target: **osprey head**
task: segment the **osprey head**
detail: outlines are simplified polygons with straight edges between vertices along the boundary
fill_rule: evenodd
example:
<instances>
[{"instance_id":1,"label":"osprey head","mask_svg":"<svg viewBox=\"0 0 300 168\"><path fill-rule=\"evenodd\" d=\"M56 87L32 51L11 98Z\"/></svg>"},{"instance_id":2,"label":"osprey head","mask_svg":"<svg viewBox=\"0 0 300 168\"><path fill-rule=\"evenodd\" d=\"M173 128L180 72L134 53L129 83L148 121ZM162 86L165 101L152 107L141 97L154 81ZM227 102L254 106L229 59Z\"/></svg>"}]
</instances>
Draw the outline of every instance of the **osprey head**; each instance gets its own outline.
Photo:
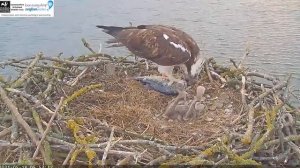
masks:
<instances>
[{"instance_id":1,"label":"osprey head","mask_svg":"<svg viewBox=\"0 0 300 168\"><path fill-rule=\"evenodd\" d=\"M195 61L194 61L191 63L188 62L184 65L186 66L186 70L184 76L184 77L187 82L187 83L189 86L195 84L196 81L198 80L199 74L201 71L205 62L205 58L199 56L197 57L196 57Z\"/></svg>"}]
</instances>

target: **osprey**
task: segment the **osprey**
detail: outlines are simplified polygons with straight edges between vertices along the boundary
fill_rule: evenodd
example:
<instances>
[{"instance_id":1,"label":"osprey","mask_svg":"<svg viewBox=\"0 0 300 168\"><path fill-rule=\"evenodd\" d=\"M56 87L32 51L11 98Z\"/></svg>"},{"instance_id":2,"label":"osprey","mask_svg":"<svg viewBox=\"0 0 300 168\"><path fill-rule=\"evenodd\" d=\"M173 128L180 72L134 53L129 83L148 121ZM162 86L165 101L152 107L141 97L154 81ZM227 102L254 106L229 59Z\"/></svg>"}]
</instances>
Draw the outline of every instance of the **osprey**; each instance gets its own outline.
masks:
<instances>
[{"instance_id":1,"label":"osprey","mask_svg":"<svg viewBox=\"0 0 300 168\"><path fill-rule=\"evenodd\" d=\"M183 69L184 73L184 79L189 83L200 73L202 66L204 62L204 58L201 58L199 52L200 50L196 42L186 33L174 27L162 25L140 25L136 27L125 27L107 26L99 25L96 27L102 28L104 32L114 37L115 38L106 42L109 43L117 43L112 46L125 46L130 51L137 56L141 57L154 62L158 65L158 70L163 76L167 76L170 80L170 84L176 81L177 82L182 81L172 76L174 66L179 66Z\"/></svg>"}]
</instances>

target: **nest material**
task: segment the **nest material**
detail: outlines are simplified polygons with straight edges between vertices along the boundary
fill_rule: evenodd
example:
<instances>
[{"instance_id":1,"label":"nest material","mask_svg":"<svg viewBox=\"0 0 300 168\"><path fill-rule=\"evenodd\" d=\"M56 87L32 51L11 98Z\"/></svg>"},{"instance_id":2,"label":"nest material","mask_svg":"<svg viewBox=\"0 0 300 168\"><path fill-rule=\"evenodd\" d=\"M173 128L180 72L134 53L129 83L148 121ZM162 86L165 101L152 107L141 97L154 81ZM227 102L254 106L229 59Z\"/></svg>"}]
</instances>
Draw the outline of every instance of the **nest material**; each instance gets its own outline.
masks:
<instances>
[{"instance_id":1,"label":"nest material","mask_svg":"<svg viewBox=\"0 0 300 168\"><path fill-rule=\"evenodd\" d=\"M197 84L187 90L189 100L194 99L196 87L200 85L206 87L205 98L202 102L206 107L197 118L190 121L170 121L162 117L169 102L174 98L146 88L140 83L130 78L131 76L157 74L155 67L151 66L147 71L143 62L130 61L125 58L115 58L108 55L95 53L89 46L87 42L83 40L84 44L93 54L76 58L66 59L47 57L40 53L34 57L0 62L3 67L11 66L18 70L22 70L19 77L13 81L0 77L1 115L0 145L2 157L0 163L11 164L82 165L80 164L99 165L223 165L229 164L250 165L272 165L281 164L296 165L300 163L299 139L299 110L290 105L288 97L292 94L288 88L289 79L282 81L272 76L256 72L252 72L237 64L232 60L234 67L221 67L211 59L208 60ZM258 81L252 80L259 77Z\"/></svg>"},{"instance_id":2,"label":"nest material","mask_svg":"<svg viewBox=\"0 0 300 168\"><path fill-rule=\"evenodd\" d=\"M217 137L221 137L224 132L223 129L227 129L231 128L230 121L234 120L238 115L241 104L238 99L239 95L239 91L228 88L217 89L212 86L207 79L203 78L198 84L188 90L190 99L195 95L195 87L200 83L207 88L206 98L207 104L207 109L201 113L201 116L187 122L169 121L161 116L165 112L168 102L175 97L167 96L155 91L145 88L140 82L130 79L126 79L124 75L118 76L106 76L104 72L98 71L83 79L84 83L91 83L105 81L103 92L92 92L82 96L77 100L70 104L70 109L76 114L82 113L82 109L97 119L104 120L110 125L129 131L154 137L162 140L170 144L179 145L192 145L196 146L207 142Z\"/></svg>"}]
</instances>

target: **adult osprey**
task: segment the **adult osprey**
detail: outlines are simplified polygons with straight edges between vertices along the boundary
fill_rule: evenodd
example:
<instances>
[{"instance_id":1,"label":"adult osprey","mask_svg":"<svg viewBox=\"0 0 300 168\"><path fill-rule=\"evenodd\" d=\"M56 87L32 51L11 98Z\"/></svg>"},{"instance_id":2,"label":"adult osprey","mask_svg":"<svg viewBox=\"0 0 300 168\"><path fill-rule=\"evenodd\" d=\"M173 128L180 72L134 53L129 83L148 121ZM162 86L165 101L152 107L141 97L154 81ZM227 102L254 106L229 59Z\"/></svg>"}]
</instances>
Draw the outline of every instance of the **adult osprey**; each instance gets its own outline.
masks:
<instances>
[{"instance_id":1,"label":"adult osprey","mask_svg":"<svg viewBox=\"0 0 300 168\"><path fill-rule=\"evenodd\" d=\"M126 27L106 26L98 25L97 28L102 28L104 32L114 37L116 39L112 39L106 42L109 43L118 43L114 46L119 46L123 45L127 47L129 51L130 51L137 56L150 60L158 64L158 71L163 75L168 77L171 84L175 81L181 81L177 79L172 75L174 66L178 65L183 69L185 76L184 76L188 83L198 75L201 70L202 64L203 66L204 59L200 57L199 52L200 50L196 42L186 33L174 27L161 25L140 25L136 27Z\"/></svg>"}]
</instances>

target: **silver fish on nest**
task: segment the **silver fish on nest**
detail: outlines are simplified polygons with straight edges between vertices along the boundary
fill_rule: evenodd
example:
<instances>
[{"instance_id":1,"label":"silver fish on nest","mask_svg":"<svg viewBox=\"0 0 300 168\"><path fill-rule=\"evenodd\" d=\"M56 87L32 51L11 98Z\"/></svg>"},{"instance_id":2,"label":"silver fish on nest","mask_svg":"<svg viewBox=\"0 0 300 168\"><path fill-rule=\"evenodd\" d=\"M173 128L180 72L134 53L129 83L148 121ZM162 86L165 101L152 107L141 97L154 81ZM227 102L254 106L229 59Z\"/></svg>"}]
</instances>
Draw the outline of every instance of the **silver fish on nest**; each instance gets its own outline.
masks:
<instances>
[{"instance_id":1,"label":"silver fish on nest","mask_svg":"<svg viewBox=\"0 0 300 168\"><path fill-rule=\"evenodd\" d=\"M140 76L138 77L134 77L132 78L140 82L148 88L156 91L166 95L174 96L178 95L178 89L182 88L185 84L184 82L183 84L175 82L170 85L169 84L170 81L161 76Z\"/></svg>"}]
</instances>

